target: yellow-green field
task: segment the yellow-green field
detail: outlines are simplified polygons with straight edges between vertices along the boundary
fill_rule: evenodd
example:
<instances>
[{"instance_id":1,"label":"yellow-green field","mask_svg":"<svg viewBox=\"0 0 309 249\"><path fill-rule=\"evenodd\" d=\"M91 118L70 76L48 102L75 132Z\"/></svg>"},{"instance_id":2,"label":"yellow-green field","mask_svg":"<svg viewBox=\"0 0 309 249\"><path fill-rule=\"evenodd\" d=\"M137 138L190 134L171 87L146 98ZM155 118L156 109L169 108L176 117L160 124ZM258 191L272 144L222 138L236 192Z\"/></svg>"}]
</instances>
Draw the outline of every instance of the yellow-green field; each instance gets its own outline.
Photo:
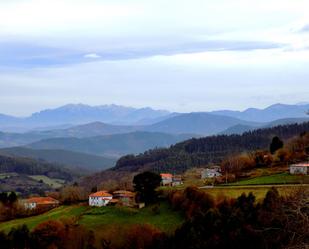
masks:
<instances>
[{"instance_id":1,"label":"yellow-green field","mask_svg":"<svg viewBox=\"0 0 309 249\"><path fill-rule=\"evenodd\" d=\"M309 185L302 185L296 184L298 185L268 185L246 186L227 186L208 188L200 188L202 189L206 192L213 196L214 198L218 198L226 196L227 197L233 198L237 198L239 196L243 193L247 194L251 192L255 195L257 200L261 200L265 195L270 188L273 187L277 188L280 194L284 196L289 194L298 189L302 187L309 187Z\"/></svg>"},{"instance_id":2,"label":"yellow-green field","mask_svg":"<svg viewBox=\"0 0 309 249\"><path fill-rule=\"evenodd\" d=\"M215 199L223 197L235 198L239 197L243 193L247 194L251 192L255 195L257 200L261 200L265 195L269 189L273 187L277 188L280 194L284 196L293 192L300 188L305 187L309 188L309 184L281 184L283 185L275 184L270 185L262 185L228 186L221 185L213 187L211 186L198 187L202 190L212 195ZM161 187L158 189L164 192L167 192L175 190L183 190L188 186L184 185L174 187Z\"/></svg>"}]
</instances>

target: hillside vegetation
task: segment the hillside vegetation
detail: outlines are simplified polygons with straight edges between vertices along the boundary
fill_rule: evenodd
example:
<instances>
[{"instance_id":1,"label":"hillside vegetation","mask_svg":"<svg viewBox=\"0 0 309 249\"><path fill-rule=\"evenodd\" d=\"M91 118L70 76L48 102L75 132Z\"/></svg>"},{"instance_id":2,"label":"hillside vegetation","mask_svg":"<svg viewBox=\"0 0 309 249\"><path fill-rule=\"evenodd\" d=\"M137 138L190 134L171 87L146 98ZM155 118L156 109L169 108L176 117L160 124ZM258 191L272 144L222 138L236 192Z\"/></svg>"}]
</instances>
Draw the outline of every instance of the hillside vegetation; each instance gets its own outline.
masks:
<instances>
[{"instance_id":1,"label":"hillside vegetation","mask_svg":"<svg viewBox=\"0 0 309 249\"><path fill-rule=\"evenodd\" d=\"M69 169L62 166L31 159L27 158L6 156L0 155L0 191L8 192L15 191L23 195L25 195L37 193L42 194L46 191L53 190L54 188L62 186L62 184L66 182L70 182L77 179L82 175L82 171L77 169Z\"/></svg>"},{"instance_id":2,"label":"hillside vegetation","mask_svg":"<svg viewBox=\"0 0 309 249\"><path fill-rule=\"evenodd\" d=\"M8 232L12 227L16 227L25 224L32 230L38 224L48 220L55 220L69 218L76 218L79 224L81 224L88 228L102 232L106 232L113 227L118 226L127 226L135 224L150 224L165 232L173 232L177 227L181 225L184 219L180 212L176 212L172 210L167 203L163 202L159 205L158 211L159 215L152 211L153 206L149 206L143 209L139 210L123 207L109 207L93 208L86 206L62 206L48 212L47 213L32 217L19 219L0 223L0 231L4 231Z\"/></svg>"},{"instance_id":3,"label":"hillside vegetation","mask_svg":"<svg viewBox=\"0 0 309 249\"><path fill-rule=\"evenodd\" d=\"M38 149L55 149L68 150L78 152L98 155L105 156L111 156L118 157L130 153L140 153L146 150L157 147L167 147L173 144L184 140L193 137L189 134L179 135L175 135L163 133L153 132L132 132L134 133L119 134L103 136L99 136L87 138L57 138L42 140L28 145L29 148Z\"/></svg>"},{"instance_id":4,"label":"hillside vegetation","mask_svg":"<svg viewBox=\"0 0 309 249\"><path fill-rule=\"evenodd\" d=\"M146 151L145 153L135 156L131 155L123 157L119 159L114 170L119 170L123 169L128 170L133 170L146 166L151 166L152 169L156 171L182 172L194 166L199 166L206 165L210 163L220 163L226 156L243 152L261 149L268 149L269 146L273 137L277 136L283 139L288 139L298 135L309 130L309 122L305 122L307 123L278 126L270 128L256 130L247 132L241 135L226 135L212 136L198 139L194 138L177 144L172 146L168 149L161 149Z\"/></svg>"},{"instance_id":5,"label":"hillside vegetation","mask_svg":"<svg viewBox=\"0 0 309 249\"><path fill-rule=\"evenodd\" d=\"M196 139L192 139L176 144L166 149L158 149L150 150L138 155L128 155L119 159L115 167L111 169L84 179L82 183L88 186L91 184L94 186L111 179L120 179L127 176L131 176L137 172L148 170L159 172L182 173L194 167L199 167L206 166L210 164L220 164L230 156L237 155L241 153L250 152L261 150L269 151L269 146L274 136L278 136L284 140L296 137L309 131L309 122L299 124L294 124L256 130L245 133L241 135L225 135L213 136ZM257 151L256 160L258 160L259 156ZM259 165L259 162L254 163Z\"/></svg>"},{"instance_id":6,"label":"hillside vegetation","mask_svg":"<svg viewBox=\"0 0 309 249\"><path fill-rule=\"evenodd\" d=\"M52 163L61 164L71 168L76 169L77 167L82 169L86 172L90 172L102 170L109 168L115 165L116 159L109 157L105 157L83 153L64 150L42 149L32 149L24 147L14 147L10 148L0 149L0 154L16 157L22 157L31 158L37 160L43 160L47 162Z\"/></svg>"}]
</instances>

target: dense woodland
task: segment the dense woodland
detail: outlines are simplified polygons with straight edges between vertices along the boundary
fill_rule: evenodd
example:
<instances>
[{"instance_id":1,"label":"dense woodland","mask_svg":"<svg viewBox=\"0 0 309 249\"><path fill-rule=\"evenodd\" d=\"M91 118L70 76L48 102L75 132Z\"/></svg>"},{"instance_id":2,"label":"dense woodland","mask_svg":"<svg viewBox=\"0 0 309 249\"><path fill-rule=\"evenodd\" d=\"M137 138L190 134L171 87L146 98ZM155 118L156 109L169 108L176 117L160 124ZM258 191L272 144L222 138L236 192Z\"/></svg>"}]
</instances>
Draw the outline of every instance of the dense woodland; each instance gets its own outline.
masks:
<instances>
[{"instance_id":1,"label":"dense woodland","mask_svg":"<svg viewBox=\"0 0 309 249\"><path fill-rule=\"evenodd\" d=\"M74 173L67 169L56 165L31 159L25 158L14 157L4 156L0 155L0 173L8 173L12 172L20 174L31 175L45 175L49 177L62 179L70 181L74 178Z\"/></svg>"},{"instance_id":2,"label":"dense woodland","mask_svg":"<svg viewBox=\"0 0 309 249\"><path fill-rule=\"evenodd\" d=\"M285 140L309 131L309 122L300 124L282 125L270 128L262 129L246 132L241 135L225 135L213 136L196 139L195 138L182 142L170 147L169 149L156 149L147 151L144 153L136 156L132 155L128 155L119 159L114 170L117 171L121 170L136 171L144 166L150 168L157 172L164 171L175 173L183 172L192 167L202 166L213 163L219 163L225 158L230 155L261 149L268 149L271 142L274 136L277 136L284 140Z\"/></svg>"}]
</instances>

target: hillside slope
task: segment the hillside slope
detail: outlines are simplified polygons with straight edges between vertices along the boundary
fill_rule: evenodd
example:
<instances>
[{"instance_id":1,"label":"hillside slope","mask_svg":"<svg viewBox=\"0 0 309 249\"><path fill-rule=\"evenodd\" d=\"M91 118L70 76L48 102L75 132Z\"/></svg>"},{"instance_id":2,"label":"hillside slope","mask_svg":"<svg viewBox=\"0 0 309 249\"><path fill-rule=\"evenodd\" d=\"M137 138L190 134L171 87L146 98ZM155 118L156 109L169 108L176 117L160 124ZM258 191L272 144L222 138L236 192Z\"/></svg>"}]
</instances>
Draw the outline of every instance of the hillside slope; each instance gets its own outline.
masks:
<instances>
[{"instance_id":1,"label":"hillside slope","mask_svg":"<svg viewBox=\"0 0 309 249\"><path fill-rule=\"evenodd\" d=\"M192 137L192 135L174 135L162 133L146 132L134 132L132 133L120 134L104 136L99 136L87 138L57 138L42 140L28 145L27 147L34 149L55 149L66 150L85 153L106 156L118 157L122 155L129 154L134 154L143 152L146 150L158 147L167 147L173 144L184 140Z\"/></svg>"},{"instance_id":2,"label":"hillside slope","mask_svg":"<svg viewBox=\"0 0 309 249\"><path fill-rule=\"evenodd\" d=\"M274 136L278 136L282 139L288 139L298 135L304 132L309 132L309 122L299 124L294 124L256 130L245 133L241 135L223 135L213 136L196 139L194 138L174 145L169 148L151 150L137 156L129 155L123 157L118 160L115 167L84 179L83 182L86 185L90 184L94 185L107 179L118 179L126 175L146 170L150 170L158 172L162 172L181 173L192 167L204 166L210 163L219 163L229 155L260 149L268 149L270 142Z\"/></svg>"},{"instance_id":3,"label":"hillside slope","mask_svg":"<svg viewBox=\"0 0 309 249\"><path fill-rule=\"evenodd\" d=\"M213 135L218 133L232 126L237 125L246 125L255 126L260 125L257 123L249 122L238 119L231 117L224 116L211 114L207 113L189 113L187 114L183 114L176 116L155 124L145 127L144 130L148 131L159 132L163 132L175 134L187 133L196 134L209 135Z\"/></svg>"},{"instance_id":4,"label":"hillside slope","mask_svg":"<svg viewBox=\"0 0 309 249\"><path fill-rule=\"evenodd\" d=\"M65 165L71 168L80 168L86 171L92 172L106 169L115 166L116 158L111 158L75 152L62 150L36 150L24 147L14 147L8 148L0 149L0 155L5 155L10 156L30 158L41 161L43 160L47 162Z\"/></svg>"},{"instance_id":5,"label":"hillside slope","mask_svg":"<svg viewBox=\"0 0 309 249\"><path fill-rule=\"evenodd\" d=\"M133 126L117 125L113 125L100 122L93 122L91 123L75 126L65 129L60 129L37 132L32 132L32 134L37 135L41 135L41 136L46 138L65 137L79 137L77 138L90 137L108 135L112 135L117 134L133 132L139 130L143 129L142 128L141 126Z\"/></svg>"}]
</instances>

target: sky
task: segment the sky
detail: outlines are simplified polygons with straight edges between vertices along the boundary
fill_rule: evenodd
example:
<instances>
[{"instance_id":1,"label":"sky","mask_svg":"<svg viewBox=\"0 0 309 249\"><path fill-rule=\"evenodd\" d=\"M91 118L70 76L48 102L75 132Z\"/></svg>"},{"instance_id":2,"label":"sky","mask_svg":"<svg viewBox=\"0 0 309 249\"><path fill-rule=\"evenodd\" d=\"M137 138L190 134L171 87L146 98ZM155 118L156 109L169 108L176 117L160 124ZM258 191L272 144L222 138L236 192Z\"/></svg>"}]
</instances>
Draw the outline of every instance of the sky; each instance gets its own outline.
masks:
<instances>
[{"instance_id":1,"label":"sky","mask_svg":"<svg viewBox=\"0 0 309 249\"><path fill-rule=\"evenodd\" d=\"M292 104L309 101L309 0L185 0L35 0L0 0L0 113L23 116L42 109L56 107L70 103L82 103L92 105L115 104L137 107L149 106L154 108L180 112L205 111L224 109L242 110L251 107L262 108L275 103L283 103Z\"/></svg>"}]
</instances>

